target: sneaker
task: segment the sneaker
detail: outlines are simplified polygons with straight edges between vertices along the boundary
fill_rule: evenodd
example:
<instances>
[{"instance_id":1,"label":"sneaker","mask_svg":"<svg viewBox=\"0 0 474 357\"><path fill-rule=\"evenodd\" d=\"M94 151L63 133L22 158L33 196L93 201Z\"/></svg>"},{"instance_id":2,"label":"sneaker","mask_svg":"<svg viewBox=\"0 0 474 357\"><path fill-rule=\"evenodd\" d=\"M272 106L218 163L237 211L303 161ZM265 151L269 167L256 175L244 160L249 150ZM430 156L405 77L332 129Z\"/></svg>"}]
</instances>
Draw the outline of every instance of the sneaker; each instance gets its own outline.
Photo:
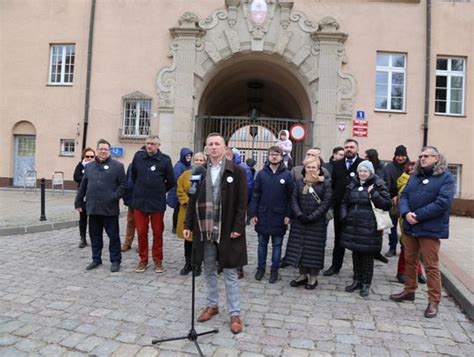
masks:
<instances>
[{"instance_id":1,"label":"sneaker","mask_svg":"<svg viewBox=\"0 0 474 357\"><path fill-rule=\"evenodd\" d=\"M258 268L256 273L255 275L255 279L258 281L262 280L263 277L265 273L265 270L263 269Z\"/></svg>"},{"instance_id":2,"label":"sneaker","mask_svg":"<svg viewBox=\"0 0 474 357\"><path fill-rule=\"evenodd\" d=\"M396 251L394 250L388 250L385 254L385 256L389 258L392 257L396 256Z\"/></svg>"},{"instance_id":3,"label":"sneaker","mask_svg":"<svg viewBox=\"0 0 474 357\"><path fill-rule=\"evenodd\" d=\"M135 272L140 273L141 273L145 272L148 267L148 264L144 262L142 262L140 261L137 266L135 270Z\"/></svg>"},{"instance_id":4,"label":"sneaker","mask_svg":"<svg viewBox=\"0 0 474 357\"><path fill-rule=\"evenodd\" d=\"M161 261L159 261L155 263L155 266L154 271L157 273L163 273L165 270L164 269Z\"/></svg>"},{"instance_id":5,"label":"sneaker","mask_svg":"<svg viewBox=\"0 0 474 357\"><path fill-rule=\"evenodd\" d=\"M120 263L112 263L110 270L112 272L119 272L120 270Z\"/></svg>"}]
</instances>

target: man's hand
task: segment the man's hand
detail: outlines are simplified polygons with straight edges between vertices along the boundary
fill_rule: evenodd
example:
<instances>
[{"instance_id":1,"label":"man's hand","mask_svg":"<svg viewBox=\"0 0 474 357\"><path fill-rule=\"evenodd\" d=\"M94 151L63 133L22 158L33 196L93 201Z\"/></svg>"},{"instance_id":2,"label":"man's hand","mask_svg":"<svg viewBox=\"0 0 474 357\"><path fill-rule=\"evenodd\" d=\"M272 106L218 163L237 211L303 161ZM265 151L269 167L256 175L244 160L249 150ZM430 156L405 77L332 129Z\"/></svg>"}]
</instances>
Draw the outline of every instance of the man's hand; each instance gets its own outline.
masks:
<instances>
[{"instance_id":1,"label":"man's hand","mask_svg":"<svg viewBox=\"0 0 474 357\"><path fill-rule=\"evenodd\" d=\"M290 222L290 218L289 217L285 217L284 220L284 225L288 225Z\"/></svg>"},{"instance_id":2,"label":"man's hand","mask_svg":"<svg viewBox=\"0 0 474 357\"><path fill-rule=\"evenodd\" d=\"M80 208L76 208L76 211L80 213L82 213L82 208L78 207Z\"/></svg>"},{"instance_id":3,"label":"man's hand","mask_svg":"<svg viewBox=\"0 0 474 357\"><path fill-rule=\"evenodd\" d=\"M185 229L183 231L183 236L185 239L189 239L191 236L191 230Z\"/></svg>"},{"instance_id":4,"label":"man's hand","mask_svg":"<svg viewBox=\"0 0 474 357\"><path fill-rule=\"evenodd\" d=\"M251 219L251 223L254 225L256 225L258 222L258 218L256 217L252 217Z\"/></svg>"},{"instance_id":5,"label":"man's hand","mask_svg":"<svg viewBox=\"0 0 474 357\"><path fill-rule=\"evenodd\" d=\"M414 225L418 223L417 219L416 218L416 214L412 212L410 212L405 215L405 217L406 219L409 224Z\"/></svg>"},{"instance_id":6,"label":"man's hand","mask_svg":"<svg viewBox=\"0 0 474 357\"><path fill-rule=\"evenodd\" d=\"M240 237L241 235L240 233L236 232L231 232L230 237L231 239L235 239Z\"/></svg>"}]
</instances>

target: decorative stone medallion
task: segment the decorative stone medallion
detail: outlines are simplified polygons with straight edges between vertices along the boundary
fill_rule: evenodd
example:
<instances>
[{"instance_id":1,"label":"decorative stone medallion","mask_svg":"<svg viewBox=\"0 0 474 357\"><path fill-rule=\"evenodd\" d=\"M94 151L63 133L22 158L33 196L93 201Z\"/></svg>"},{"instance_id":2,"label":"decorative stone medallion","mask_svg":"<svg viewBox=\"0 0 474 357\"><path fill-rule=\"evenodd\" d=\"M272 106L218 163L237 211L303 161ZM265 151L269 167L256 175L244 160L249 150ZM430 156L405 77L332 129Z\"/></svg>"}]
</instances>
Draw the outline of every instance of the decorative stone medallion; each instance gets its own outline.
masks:
<instances>
[{"instance_id":1,"label":"decorative stone medallion","mask_svg":"<svg viewBox=\"0 0 474 357\"><path fill-rule=\"evenodd\" d=\"M265 0L253 0L250 7L250 17L253 23L257 25L263 25L265 22L267 18L268 8L266 3Z\"/></svg>"}]
</instances>

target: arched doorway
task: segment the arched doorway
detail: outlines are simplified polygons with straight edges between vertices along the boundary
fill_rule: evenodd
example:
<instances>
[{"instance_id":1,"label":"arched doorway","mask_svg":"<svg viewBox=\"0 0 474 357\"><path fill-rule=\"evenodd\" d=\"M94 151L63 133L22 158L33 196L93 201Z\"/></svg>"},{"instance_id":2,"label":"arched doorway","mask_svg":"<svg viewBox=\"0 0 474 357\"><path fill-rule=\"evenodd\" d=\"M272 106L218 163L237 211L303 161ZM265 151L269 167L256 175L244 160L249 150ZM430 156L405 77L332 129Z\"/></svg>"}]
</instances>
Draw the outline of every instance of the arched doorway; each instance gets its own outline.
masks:
<instances>
[{"instance_id":1,"label":"arched doorway","mask_svg":"<svg viewBox=\"0 0 474 357\"><path fill-rule=\"evenodd\" d=\"M13 186L24 186L26 178L36 177L35 168L36 137L36 130L32 123L28 121L21 121L16 123L12 130L14 142L14 165Z\"/></svg>"},{"instance_id":2,"label":"arched doorway","mask_svg":"<svg viewBox=\"0 0 474 357\"><path fill-rule=\"evenodd\" d=\"M299 123L304 125L308 134L305 140L300 142L294 142L292 156L296 162L300 161L306 148L312 145L312 129L313 119L310 100L302 82L292 70L290 66L274 57L264 54L244 54L233 58L216 67L203 82L199 98L198 113L195 123L195 150L202 149L205 137L211 132L218 132L222 134L232 147L237 147L242 153L245 158L253 157L260 166L265 160L266 150L275 143L278 133L284 129L289 130L292 124Z\"/></svg>"}]
</instances>

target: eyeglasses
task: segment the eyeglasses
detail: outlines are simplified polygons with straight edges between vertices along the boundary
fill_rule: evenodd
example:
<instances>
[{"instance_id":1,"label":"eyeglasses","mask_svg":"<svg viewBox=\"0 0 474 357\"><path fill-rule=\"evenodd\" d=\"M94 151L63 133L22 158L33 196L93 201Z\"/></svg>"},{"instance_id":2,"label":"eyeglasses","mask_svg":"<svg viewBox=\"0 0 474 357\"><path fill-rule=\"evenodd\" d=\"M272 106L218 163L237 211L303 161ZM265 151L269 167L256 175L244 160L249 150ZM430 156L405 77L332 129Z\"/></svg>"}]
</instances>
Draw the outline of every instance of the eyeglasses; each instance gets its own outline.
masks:
<instances>
[{"instance_id":1,"label":"eyeglasses","mask_svg":"<svg viewBox=\"0 0 474 357\"><path fill-rule=\"evenodd\" d=\"M111 150L107 148L99 148L96 150L101 151L106 151L104 152Z\"/></svg>"},{"instance_id":2,"label":"eyeglasses","mask_svg":"<svg viewBox=\"0 0 474 357\"><path fill-rule=\"evenodd\" d=\"M435 157L438 155L434 155L433 154L429 155L419 155L418 157L419 159L431 157Z\"/></svg>"},{"instance_id":3,"label":"eyeglasses","mask_svg":"<svg viewBox=\"0 0 474 357\"><path fill-rule=\"evenodd\" d=\"M93 155L89 155L91 156L87 155L86 154L85 158L93 158L96 156Z\"/></svg>"},{"instance_id":4,"label":"eyeglasses","mask_svg":"<svg viewBox=\"0 0 474 357\"><path fill-rule=\"evenodd\" d=\"M270 153L269 156L275 156L273 157L281 156L281 154L279 153Z\"/></svg>"}]
</instances>

